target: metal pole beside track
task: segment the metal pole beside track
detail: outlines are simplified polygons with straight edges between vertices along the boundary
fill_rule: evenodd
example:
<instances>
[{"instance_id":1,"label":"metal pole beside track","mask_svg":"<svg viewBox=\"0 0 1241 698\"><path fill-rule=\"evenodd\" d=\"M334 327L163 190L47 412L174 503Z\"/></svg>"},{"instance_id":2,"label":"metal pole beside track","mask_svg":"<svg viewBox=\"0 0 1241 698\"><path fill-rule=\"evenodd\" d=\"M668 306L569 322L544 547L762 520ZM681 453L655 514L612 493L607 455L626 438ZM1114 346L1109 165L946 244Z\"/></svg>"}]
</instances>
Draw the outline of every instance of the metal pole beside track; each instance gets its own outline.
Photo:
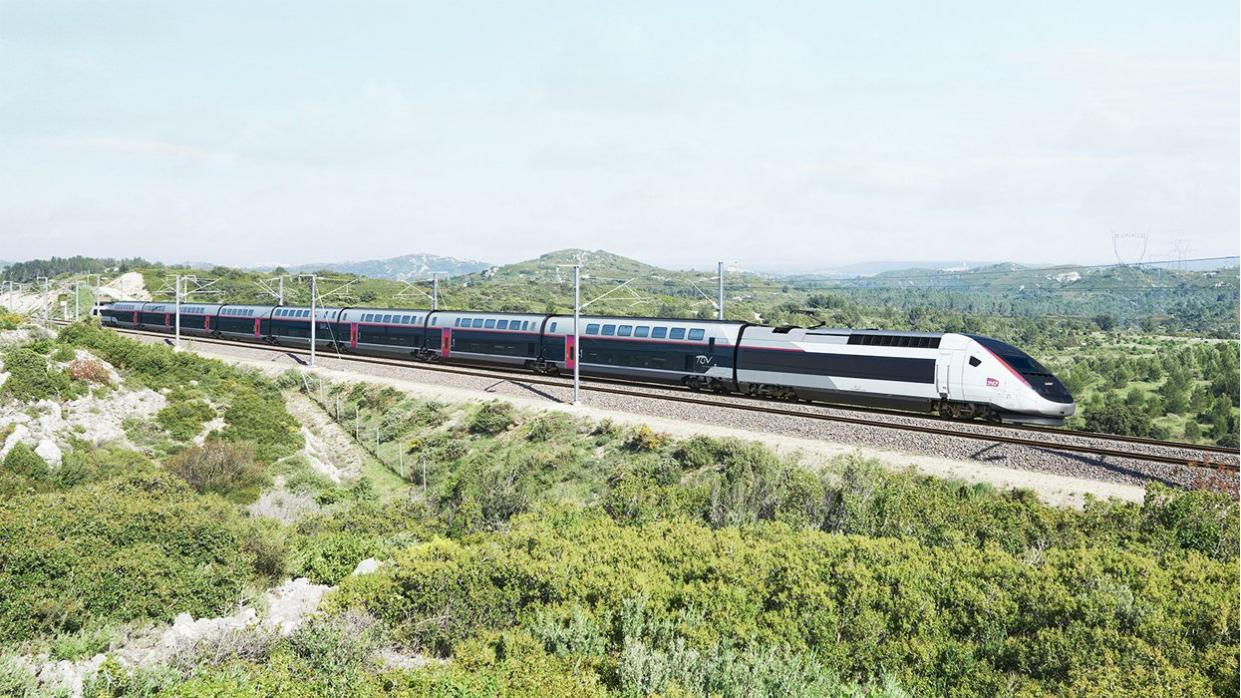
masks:
<instances>
[{"instance_id":1,"label":"metal pole beside track","mask_svg":"<svg viewBox=\"0 0 1241 698\"><path fill-rule=\"evenodd\" d=\"M574 319L573 323L574 339L572 352L573 364L573 405L580 405L580 360L581 353L579 348L580 342L580 265L574 265Z\"/></svg>"},{"instance_id":2,"label":"metal pole beside track","mask_svg":"<svg viewBox=\"0 0 1241 698\"><path fill-rule=\"evenodd\" d=\"M181 275L175 275L175 332L174 351L181 351L181 307L182 279Z\"/></svg>"},{"instance_id":3,"label":"metal pole beside track","mask_svg":"<svg viewBox=\"0 0 1241 698\"><path fill-rule=\"evenodd\" d=\"M310 336L310 345L309 366L313 368L315 366L316 346L316 328L317 324L316 309L317 281L317 277L312 274L311 279L310 321L311 319Z\"/></svg>"},{"instance_id":4,"label":"metal pole beside track","mask_svg":"<svg viewBox=\"0 0 1241 698\"><path fill-rule=\"evenodd\" d=\"M724 263L720 260L717 264L718 293L717 314L717 320L724 320Z\"/></svg>"}]
</instances>

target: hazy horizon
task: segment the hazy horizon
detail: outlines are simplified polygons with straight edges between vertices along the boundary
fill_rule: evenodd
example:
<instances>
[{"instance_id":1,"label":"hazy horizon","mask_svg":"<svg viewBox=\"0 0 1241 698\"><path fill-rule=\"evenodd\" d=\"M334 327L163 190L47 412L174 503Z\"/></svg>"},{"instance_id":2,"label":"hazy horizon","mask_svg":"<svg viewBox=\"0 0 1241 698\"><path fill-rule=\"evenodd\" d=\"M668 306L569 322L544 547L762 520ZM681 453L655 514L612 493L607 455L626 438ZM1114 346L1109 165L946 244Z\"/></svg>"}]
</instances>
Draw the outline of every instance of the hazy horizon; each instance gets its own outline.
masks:
<instances>
[{"instance_id":1,"label":"hazy horizon","mask_svg":"<svg viewBox=\"0 0 1241 698\"><path fill-rule=\"evenodd\" d=\"M708 10L646 2L608 8L566 3L536 13L517 5L294 3L84 3L7 1L0 5L0 260L85 254L245 266L379 259L417 252L506 264L565 247L604 249L663 267L705 267L720 259L746 267L833 267L887 260L985 259L1041 264L1116 262L1112 233L1148 233L1146 260L1236 255L1239 247L1239 71L1236 3L1054 3L1022 8L977 2L942 7L893 3L764 5L721 2ZM1124 239L1119 258L1134 262L1141 245Z\"/></svg>"}]
</instances>

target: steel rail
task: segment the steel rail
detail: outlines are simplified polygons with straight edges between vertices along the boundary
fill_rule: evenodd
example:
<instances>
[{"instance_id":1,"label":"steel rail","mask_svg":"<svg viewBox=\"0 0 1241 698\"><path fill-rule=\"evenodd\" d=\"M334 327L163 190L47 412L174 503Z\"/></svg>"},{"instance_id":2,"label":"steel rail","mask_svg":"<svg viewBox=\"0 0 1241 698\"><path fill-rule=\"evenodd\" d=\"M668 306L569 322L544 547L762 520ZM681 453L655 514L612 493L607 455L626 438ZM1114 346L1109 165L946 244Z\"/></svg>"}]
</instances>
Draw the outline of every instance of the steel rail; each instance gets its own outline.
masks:
<instances>
[{"instance_id":1,"label":"steel rail","mask_svg":"<svg viewBox=\"0 0 1241 698\"><path fill-rule=\"evenodd\" d=\"M733 395L753 404L680 395L658 395L629 389L606 387L597 384L629 385L633 382L594 377L584 381L583 389L606 394L673 402L872 427L1015 445L1053 451L1067 451L1105 457L1121 458L1196 468L1240 471L1238 464L1212 462L1209 456L1198 459L1180 456L1134 452L1112 448L1062 443L1008 435L959 430L930 425L889 423L850 416L781 408L761 399ZM566 381L524 372L487 369L472 370L467 366L450 366L351 354L341 354L330 357L345 361L408 368L453 374L511 380L518 375L528 384L567 387ZM1164 448L1237 456L1237 451L1217 446L1206 446L1085 432L962 422L962 425L1026 431L1042 431L1067 437L1141 444ZM288 354L309 355L309 349L258 342L228 340L194 335L192 341ZM840 407L845 410L930 419L914 413L867 408ZM160 331L110 327L115 332L166 338L168 334ZM664 385L638 382L638 384L673 392L688 390ZM71 324L63 321L52 321L58 324ZM828 403L810 403L827 407Z\"/></svg>"}]
</instances>

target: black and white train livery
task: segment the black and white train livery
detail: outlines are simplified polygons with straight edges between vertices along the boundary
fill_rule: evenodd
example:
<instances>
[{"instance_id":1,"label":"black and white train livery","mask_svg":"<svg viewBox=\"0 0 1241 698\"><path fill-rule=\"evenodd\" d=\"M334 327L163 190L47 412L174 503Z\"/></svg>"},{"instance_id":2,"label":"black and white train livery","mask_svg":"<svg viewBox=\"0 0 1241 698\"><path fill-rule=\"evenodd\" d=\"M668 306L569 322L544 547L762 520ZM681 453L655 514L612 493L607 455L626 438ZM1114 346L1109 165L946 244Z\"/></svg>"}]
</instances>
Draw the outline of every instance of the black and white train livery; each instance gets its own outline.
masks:
<instances>
[{"instance_id":1,"label":"black and white train livery","mask_svg":"<svg viewBox=\"0 0 1241 698\"><path fill-rule=\"evenodd\" d=\"M572 369L578 360L582 374L687 385L691 388L744 393L768 397L934 411L948 417L1049 424L1061 423L1076 410L1073 398L1057 378L1022 350L988 337L959 334L759 326L740 322L680 319L586 316L580 318L580 347L574 352L573 316L516 313L363 308L321 308L314 310L316 343L322 349L416 360L515 366L549 374ZM249 305L182 304L180 329L186 334L305 347L310 343L310 308ZM105 325L172 332L175 321L172 303L116 302L99 308Z\"/></svg>"}]
</instances>

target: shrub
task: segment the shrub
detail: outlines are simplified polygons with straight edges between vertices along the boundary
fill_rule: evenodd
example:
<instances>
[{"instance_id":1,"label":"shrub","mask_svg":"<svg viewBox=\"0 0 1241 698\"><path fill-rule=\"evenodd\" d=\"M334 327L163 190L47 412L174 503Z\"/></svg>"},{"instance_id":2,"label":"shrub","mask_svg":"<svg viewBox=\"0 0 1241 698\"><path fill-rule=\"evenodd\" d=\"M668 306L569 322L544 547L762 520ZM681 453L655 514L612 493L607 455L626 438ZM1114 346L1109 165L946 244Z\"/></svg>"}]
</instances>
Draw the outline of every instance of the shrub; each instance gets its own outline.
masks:
<instances>
[{"instance_id":1,"label":"shrub","mask_svg":"<svg viewBox=\"0 0 1241 698\"><path fill-rule=\"evenodd\" d=\"M156 414L156 422L167 431L175 441L184 442L191 440L201 432L204 424L216 416L216 411L211 406L199 399L190 399L179 393L173 393L167 405Z\"/></svg>"},{"instance_id":2,"label":"shrub","mask_svg":"<svg viewBox=\"0 0 1241 698\"><path fill-rule=\"evenodd\" d=\"M255 460L252 452L245 447L210 441L202 446L190 447L165 461L165 467L183 480L199 493L214 493L222 495L257 494L256 490L263 480L262 466Z\"/></svg>"},{"instance_id":3,"label":"shrub","mask_svg":"<svg viewBox=\"0 0 1241 698\"><path fill-rule=\"evenodd\" d=\"M527 438L531 441L538 442L545 442L574 436L576 431L576 424L571 416L561 412L544 412L528 422Z\"/></svg>"},{"instance_id":4,"label":"shrub","mask_svg":"<svg viewBox=\"0 0 1241 698\"><path fill-rule=\"evenodd\" d=\"M0 391L19 401L30 402L46 399L58 400L70 397L72 385L68 375L63 371L49 367L45 358L28 347L20 347L6 352L4 356L4 368L10 374Z\"/></svg>"},{"instance_id":5,"label":"shrub","mask_svg":"<svg viewBox=\"0 0 1241 698\"><path fill-rule=\"evenodd\" d=\"M636 427L631 433L626 442L626 446L629 450L637 452L648 452L658 450L664 443L667 439L667 436L656 432L647 425L643 424Z\"/></svg>"},{"instance_id":6,"label":"shrub","mask_svg":"<svg viewBox=\"0 0 1241 698\"><path fill-rule=\"evenodd\" d=\"M117 479L76 487L66 492L50 492L0 501L0 642L24 641L42 633L69 633L110 622L169 619L182 612L212 616L234 603L251 576L252 558L242 550L250 529L233 508L217 498L196 496L182 482L150 465Z\"/></svg>"},{"instance_id":7,"label":"shrub","mask_svg":"<svg viewBox=\"0 0 1241 698\"><path fill-rule=\"evenodd\" d=\"M22 319L20 315L6 310L0 310L0 331L4 331L16 329L21 325Z\"/></svg>"},{"instance_id":8,"label":"shrub","mask_svg":"<svg viewBox=\"0 0 1241 698\"><path fill-rule=\"evenodd\" d=\"M297 629L289 638L289 644L294 654L306 662L318 676L334 685L337 690L327 692L342 695L348 687L358 682L360 673L369 667L375 654L382 644L383 638L382 628L372 616L357 610L347 610L340 613L312 618Z\"/></svg>"},{"instance_id":9,"label":"shrub","mask_svg":"<svg viewBox=\"0 0 1241 698\"><path fill-rule=\"evenodd\" d=\"M20 477L35 480L47 480L51 474L47 462L32 449L24 443L18 442L10 449L3 462L5 470Z\"/></svg>"},{"instance_id":10,"label":"shrub","mask_svg":"<svg viewBox=\"0 0 1241 698\"><path fill-rule=\"evenodd\" d=\"M52 640L50 647L52 657L59 660L75 661L80 659L93 657L108 650L113 640L113 633L105 628L93 628L70 634L63 634Z\"/></svg>"},{"instance_id":11,"label":"shrub","mask_svg":"<svg viewBox=\"0 0 1241 698\"><path fill-rule=\"evenodd\" d=\"M507 402L495 400L483 403L469 419L468 428L471 433L483 435L496 435L505 431L516 422L513 406Z\"/></svg>"},{"instance_id":12,"label":"shrub","mask_svg":"<svg viewBox=\"0 0 1241 698\"><path fill-rule=\"evenodd\" d=\"M291 569L295 575L305 577L314 583L335 585L350 575L361 561L379 554L383 547L376 537L347 532L323 532L299 540L292 555Z\"/></svg>"},{"instance_id":13,"label":"shrub","mask_svg":"<svg viewBox=\"0 0 1241 698\"><path fill-rule=\"evenodd\" d=\"M264 464L269 464L281 458L292 454L303 446L303 440L296 420L288 413L281 395L274 390L262 390L245 386L235 394L224 414L226 425L219 436L222 440L234 443L245 443L252 449L255 457Z\"/></svg>"},{"instance_id":14,"label":"shrub","mask_svg":"<svg viewBox=\"0 0 1241 698\"><path fill-rule=\"evenodd\" d=\"M102 362L86 359L75 359L69 363L67 368L69 376L72 380L99 385L111 385L111 375L107 367Z\"/></svg>"},{"instance_id":15,"label":"shrub","mask_svg":"<svg viewBox=\"0 0 1241 698\"><path fill-rule=\"evenodd\" d=\"M40 694L38 681L35 675L24 666L17 663L13 658L0 656L0 695L16 698L34 698ZM4 327L4 314L0 312L0 329L12 329Z\"/></svg>"},{"instance_id":16,"label":"shrub","mask_svg":"<svg viewBox=\"0 0 1241 698\"><path fill-rule=\"evenodd\" d=\"M465 640L498 630L547 626L547 613L576 606L588 614L579 627L597 626L620 675L613 678L605 663L566 651L566 657L600 669L599 679L640 692L673 685L692 694L725 693L727 686L830 686L831 675L878 681L890 675L917 695L973 695L1063 693L1080 675L1111 670L1131 673L1133 693L1156 690L1166 674L1185 687L1236 683L1236 661L1215 661L1236 654L1238 601L1235 562L1215 562L1191 550L1158 557L1093 546L1047 550L1037 566L996 546L928 545L916 541L834 535L772 523L713 529L680 518L623 528L597 512L566 508L516 518L506 532L463 542L436 541L395 553L395 563L367 577L346 579L331 603L338 607L362 607L391 625L397 638L469 665Z\"/></svg>"}]
</instances>

